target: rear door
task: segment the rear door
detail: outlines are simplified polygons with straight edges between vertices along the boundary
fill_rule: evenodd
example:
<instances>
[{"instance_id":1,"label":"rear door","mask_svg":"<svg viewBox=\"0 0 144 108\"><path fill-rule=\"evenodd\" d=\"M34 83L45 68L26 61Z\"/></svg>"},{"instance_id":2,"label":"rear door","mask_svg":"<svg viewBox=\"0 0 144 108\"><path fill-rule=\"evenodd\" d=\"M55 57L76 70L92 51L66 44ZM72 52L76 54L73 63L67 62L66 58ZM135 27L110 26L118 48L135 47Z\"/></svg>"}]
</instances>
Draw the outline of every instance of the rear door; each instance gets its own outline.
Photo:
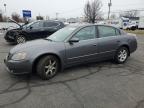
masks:
<instances>
[{"instance_id":1,"label":"rear door","mask_svg":"<svg viewBox=\"0 0 144 108\"><path fill-rule=\"evenodd\" d=\"M98 52L100 57L104 57L104 58L106 57L110 57L114 56L115 52L117 49L119 45L120 41L120 31L117 29L113 27L109 26L106 26L101 25L97 26L97 27L99 35L98 42Z\"/></svg>"},{"instance_id":2,"label":"rear door","mask_svg":"<svg viewBox=\"0 0 144 108\"><path fill-rule=\"evenodd\" d=\"M95 59L95 58L97 54L97 44L96 33L97 35L95 28L95 26L87 26L89 27L85 27L80 30L74 35L73 36L72 38L78 38L79 40L79 42L71 44L68 41L65 46L66 46L66 50L67 62L69 64L73 64L77 63L84 62Z\"/></svg>"}]
</instances>

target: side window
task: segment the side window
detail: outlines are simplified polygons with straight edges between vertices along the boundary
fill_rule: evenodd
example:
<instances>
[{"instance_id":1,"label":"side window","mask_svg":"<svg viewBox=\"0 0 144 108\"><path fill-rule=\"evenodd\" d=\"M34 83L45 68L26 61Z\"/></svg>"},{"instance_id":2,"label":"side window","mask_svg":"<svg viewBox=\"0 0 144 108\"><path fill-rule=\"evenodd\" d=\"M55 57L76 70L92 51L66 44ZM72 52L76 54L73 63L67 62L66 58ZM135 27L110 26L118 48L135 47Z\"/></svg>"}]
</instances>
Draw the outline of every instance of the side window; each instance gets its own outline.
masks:
<instances>
[{"instance_id":1,"label":"side window","mask_svg":"<svg viewBox=\"0 0 144 108\"><path fill-rule=\"evenodd\" d=\"M115 28L106 26L98 26L99 36L100 37L104 37L115 36L116 34Z\"/></svg>"},{"instance_id":2,"label":"side window","mask_svg":"<svg viewBox=\"0 0 144 108\"><path fill-rule=\"evenodd\" d=\"M77 32L74 37L79 38L79 40L81 40L94 39L95 37L95 26L90 26L92 27L86 27Z\"/></svg>"},{"instance_id":3,"label":"side window","mask_svg":"<svg viewBox=\"0 0 144 108\"><path fill-rule=\"evenodd\" d=\"M42 27L42 22L37 22L33 24L30 26L34 29L37 29L41 27Z\"/></svg>"},{"instance_id":4,"label":"side window","mask_svg":"<svg viewBox=\"0 0 144 108\"><path fill-rule=\"evenodd\" d=\"M53 22L44 22L44 27L55 27L59 25L59 23Z\"/></svg>"}]
</instances>

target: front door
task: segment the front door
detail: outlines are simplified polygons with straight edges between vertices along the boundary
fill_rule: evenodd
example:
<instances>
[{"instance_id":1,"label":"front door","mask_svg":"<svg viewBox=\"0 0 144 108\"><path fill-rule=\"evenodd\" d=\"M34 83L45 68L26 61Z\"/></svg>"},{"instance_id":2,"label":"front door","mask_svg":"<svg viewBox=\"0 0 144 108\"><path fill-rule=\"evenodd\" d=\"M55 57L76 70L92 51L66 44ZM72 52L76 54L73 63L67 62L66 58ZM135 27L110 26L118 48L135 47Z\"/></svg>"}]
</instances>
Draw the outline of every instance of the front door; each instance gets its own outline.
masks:
<instances>
[{"instance_id":1,"label":"front door","mask_svg":"<svg viewBox=\"0 0 144 108\"><path fill-rule=\"evenodd\" d=\"M95 58L97 54L97 44L96 33L97 35L95 28L95 26L87 26L89 27L85 27L78 31L72 38L78 38L79 40L79 42L74 43L70 44L72 43L64 43L66 44L65 47L66 45L66 50L67 64L70 64L85 62Z\"/></svg>"}]
</instances>

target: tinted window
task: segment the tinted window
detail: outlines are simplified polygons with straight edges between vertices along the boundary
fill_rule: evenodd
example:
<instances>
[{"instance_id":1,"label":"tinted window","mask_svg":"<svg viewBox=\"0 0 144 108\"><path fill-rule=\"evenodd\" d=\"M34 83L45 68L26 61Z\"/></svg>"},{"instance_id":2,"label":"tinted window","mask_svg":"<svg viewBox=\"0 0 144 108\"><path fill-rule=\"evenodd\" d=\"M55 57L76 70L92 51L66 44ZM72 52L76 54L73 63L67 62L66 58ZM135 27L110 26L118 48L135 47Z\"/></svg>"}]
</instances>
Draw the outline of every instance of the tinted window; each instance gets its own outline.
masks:
<instances>
[{"instance_id":1,"label":"tinted window","mask_svg":"<svg viewBox=\"0 0 144 108\"><path fill-rule=\"evenodd\" d=\"M59 25L59 23L53 22L44 22L44 27L55 27Z\"/></svg>"},{"instance_id":2,"label":"tinted window","mask_svg":"<svg viewBox=\"0 0 144 108\"><path fill-rule=\"evenodd\" d=\"M80 40L84 40L91 39L95 38L95 26L90 26L92 27L86 27L77 32L74 37L80 38L78 39Z\"/></svg>"},{"instance_id":3,"label":"tinted window","mask_svg":"<svg viewBox=\"0 0 144 108\"><path fill-rule=\"evenodd\" d=\"M33 29L37 29L41 27L42 27L42 22L36 22L31 25L31 26Z\"/></svg>"},{"instance_id":4,"label":"tinted window","mask_svg":"<svg viewBox=\"0 0 144 108\"><path fill-rule=\"evenodd\" d=\"M112 27L104 26L98 26L99 34L100 37L106 37L118 35L116 33L116 29Z\"/></svg>"}]
</instances>

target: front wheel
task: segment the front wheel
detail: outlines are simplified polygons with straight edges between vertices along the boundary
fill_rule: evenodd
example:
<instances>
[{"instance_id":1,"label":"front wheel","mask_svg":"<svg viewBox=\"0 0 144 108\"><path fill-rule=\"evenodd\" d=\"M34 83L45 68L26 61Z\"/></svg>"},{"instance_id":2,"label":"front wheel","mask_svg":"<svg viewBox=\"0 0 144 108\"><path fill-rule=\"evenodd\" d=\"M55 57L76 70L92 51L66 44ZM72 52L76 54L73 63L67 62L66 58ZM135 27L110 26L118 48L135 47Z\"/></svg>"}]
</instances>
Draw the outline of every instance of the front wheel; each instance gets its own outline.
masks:
<instances>
[{"instance_id":1,"label":"front wheel","mask_svg":"<svg viewBox=\"0 0 144 108\"><path fill-rule=\"evenodd\" d=\"M120 64L124 63L127 59L129 55L129 52L127 48L126 47L122 47L118 49L116 53L115 58L114 58L116 62Z\"/></svg>"},{"instance_id":2,"label":"front wheel","mask_svg":"<svg viewBox=\"0 0 144 108\"><path fill-rule=\"evenodd\" d=\"M53 77L57 74L59 67L59 61L58 60L55 56L49 55L47 56L46 56L40 59L37 65L37 73L43 80L47 80Z\"/></svg>"},{"instance_id":3,"label":"front wheel","mask_svg":"<svg viewBox=\"0 0 144 108\"><path fill-rule=\"evenodd\" d=\"M16 42L17 44L21 44L26 42L26 38L22 35L20 35L16 37Z\"/></svg>"}]
</instances>

